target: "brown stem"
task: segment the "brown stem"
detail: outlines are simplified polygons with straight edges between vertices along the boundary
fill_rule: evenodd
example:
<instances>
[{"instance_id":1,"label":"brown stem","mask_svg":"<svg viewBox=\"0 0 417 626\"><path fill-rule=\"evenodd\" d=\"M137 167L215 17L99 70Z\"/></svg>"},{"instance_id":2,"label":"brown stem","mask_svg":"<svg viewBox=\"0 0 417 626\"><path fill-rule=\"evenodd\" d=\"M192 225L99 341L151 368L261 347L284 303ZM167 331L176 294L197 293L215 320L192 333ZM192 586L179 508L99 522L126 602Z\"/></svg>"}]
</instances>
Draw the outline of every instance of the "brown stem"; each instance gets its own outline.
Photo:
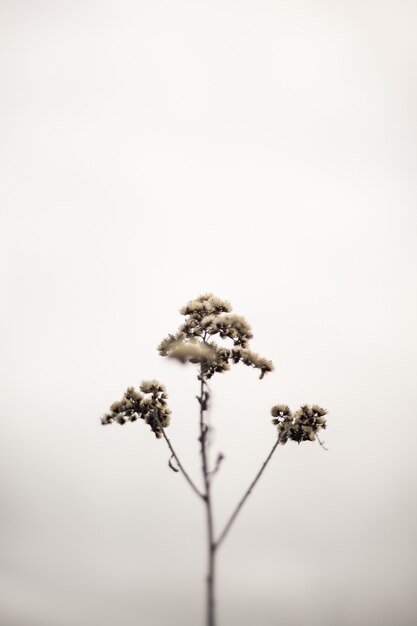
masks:
<instances>
[{"instance_id":1,"label":"brown stem","mask_svg":"<svg viewBox=\"0 0 417 626\"><path fill-rule=\"evenodd\" d=\"M262 474L281 440L277 439L268 456L261 467L254 479L236 507L230 518L219 537L215 543L215 549L217 549L224 539L242 507L248 497Z\"/></svg>"},{"instance_id":2,"label":"brown stem","mask_svg":"<svg viewBox=\"0 0 417 626\"><path fill-rule=\"evenodd\" d=\"M199 398L200 408L200 439L201 447L202 469L205 491L204 498L206 506L207 533L208 549L208 566L206 582L207 584L207 609L206 622L207 626L215 626L215 602L214 595L216 546L214 540L213 515L211 499L210 478L207 455L207 439L208 427L204 420L204 411L206 407L206 403L204 403L204 387L205 383L203 373L203 367L201 364L200 369L200 394Z\"/></svg>"},{"instance_id":3,"label":"brown stem","mask_svg":"<svg viewBox=\"0 0 417 626\"><path fill-rule=\"evenodd\" d=\"M204 494L199 490L190 477L182 465L166 433L164 428L161 423L158 416L156 414L156 420L160 428L164 438L177 464L178 468L182 473L185 478L191 487L198 496L204 500L205 500Z\"/></svg>"}]
</instances>

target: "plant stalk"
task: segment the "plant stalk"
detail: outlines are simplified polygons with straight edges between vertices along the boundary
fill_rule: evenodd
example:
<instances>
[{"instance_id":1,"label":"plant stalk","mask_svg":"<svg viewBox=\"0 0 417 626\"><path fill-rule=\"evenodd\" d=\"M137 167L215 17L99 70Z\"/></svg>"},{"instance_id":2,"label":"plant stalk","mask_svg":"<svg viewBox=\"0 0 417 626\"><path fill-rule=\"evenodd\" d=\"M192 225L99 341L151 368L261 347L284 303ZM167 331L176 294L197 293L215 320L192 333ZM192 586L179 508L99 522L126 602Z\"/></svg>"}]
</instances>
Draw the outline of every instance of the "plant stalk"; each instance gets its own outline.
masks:
<instances>
[{"instance_id":1,"label":"plant stalk","mask_svg":"<svg viewBox=\"0 0 417 626\"><path fill-rule=\"evenodd\" d=\"M245 493L240 500L226 525L215 544L216 550L222 542L229 531L231 527L242 507L258 481L266 467L273 455L280 441L278 437L275 443L266 459Z\"/></svg>"},{"instance_id":2,"label":"plant stalk","mask_svg":"<svg viewBox=\"0 0 417 626\"><path fill-rule=\"evenodd\" d=\"M200 435L202 466L203 479L205 492L204 495L204 500L206 508L207 534L208 561L206 583L207 603L206 622L207 626L215 626L216 621L215 616L215 568L216 546L214 539L214 529L210 479L208 463L207 442L208 427L204 420L204 412L206 408L206 404L204 400L204 388L205 384L202 364L200 370L200 394L199 398L200 408Z\"/></svg>"},{"instance_id":3,"label":"plant stalk","mask_svg":"<svg viewBox=\"0 0 417 626\"><path fill-rule=\"evenodd\" d=\"M184 468L179 459L172 445L170 440L166 434L165 430L160 421L158 417L156 417L157 421L162 433L165 440L172 454L172 456L175 460L178 466L179 470L183 475L195 493L201 498L205 501L205 496L200 491L194 483Z\"/></svg>"}]
</instances>

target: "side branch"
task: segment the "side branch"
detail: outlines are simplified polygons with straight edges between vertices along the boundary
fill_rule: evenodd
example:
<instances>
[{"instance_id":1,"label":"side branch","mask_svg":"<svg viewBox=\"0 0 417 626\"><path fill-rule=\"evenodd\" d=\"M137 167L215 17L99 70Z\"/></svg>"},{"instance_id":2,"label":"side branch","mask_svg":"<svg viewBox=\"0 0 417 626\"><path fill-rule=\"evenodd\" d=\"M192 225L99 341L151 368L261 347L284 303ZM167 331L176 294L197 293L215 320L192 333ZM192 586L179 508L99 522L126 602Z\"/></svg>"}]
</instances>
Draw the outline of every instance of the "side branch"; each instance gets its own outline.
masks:
<instances>
[{"instance_id":1,"label":"side branch","mask_svg":"<svg viewBox=\"0 0 417 626\"><path fill-rule=\"evenodd\" d=\"M157 421L162 433L165 440L177 464L178 468L182 473L185 478L193 490L201 499L205 500L205 496L203 494L194 483L182 465L167 435L166 434L165 430L161 424L157 416Z\"/></svg>"},{"instance_id":2,"label":"side branch","mask_svg":"<svg viewBox=\"0 0 417 626\"><path fill-rule=\"evenodd\" d=\"M215 543L217 549L228 533L232 525L246 500L250 494L266 467L273 455L280 441L278 437L268 456L261 467L259 471L243 496L236 507L225 527L221 533L219 537Z\"/></svg>"}]
</instances>

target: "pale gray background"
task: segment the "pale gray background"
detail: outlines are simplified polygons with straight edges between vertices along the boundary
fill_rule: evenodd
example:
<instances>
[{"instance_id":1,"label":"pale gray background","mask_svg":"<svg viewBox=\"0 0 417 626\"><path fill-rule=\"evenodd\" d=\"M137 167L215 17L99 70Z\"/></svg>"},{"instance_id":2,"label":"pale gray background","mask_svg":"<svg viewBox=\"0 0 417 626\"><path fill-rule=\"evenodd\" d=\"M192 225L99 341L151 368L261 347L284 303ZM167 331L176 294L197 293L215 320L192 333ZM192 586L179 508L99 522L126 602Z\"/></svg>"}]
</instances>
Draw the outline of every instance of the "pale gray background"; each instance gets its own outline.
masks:
<instances>
[{"instance_id":1,"label":"pale gray background","mask_svg":"<svg viewBox=\"0 0 417 626\"><path fill-rule=\"evenodd\" d=\"M0 626L199 626L203 618L204 510L181 477L167 469L168 449L142 423L101 428L98 419L127 386L154 376L166 383L174 416L169 431L191 473L198 475L195 372L160 358L155 349L161 338L179 326L178 307L207 289L226 299L253 325L253 349L274 361L277 370L262 381L243 365L213 381L215 448L227 456L214 487L219 528L273 444L275 434L268 411L273 403L318 402L329 409L328 454L314 444L288 445L279 451L220 553L218 596L220 626L411 626L417 623L416 594L416 286L417 4L413 1L116 1L2 1L0 18L1 230L1 505Z\"/></svg>"}]
</instances>

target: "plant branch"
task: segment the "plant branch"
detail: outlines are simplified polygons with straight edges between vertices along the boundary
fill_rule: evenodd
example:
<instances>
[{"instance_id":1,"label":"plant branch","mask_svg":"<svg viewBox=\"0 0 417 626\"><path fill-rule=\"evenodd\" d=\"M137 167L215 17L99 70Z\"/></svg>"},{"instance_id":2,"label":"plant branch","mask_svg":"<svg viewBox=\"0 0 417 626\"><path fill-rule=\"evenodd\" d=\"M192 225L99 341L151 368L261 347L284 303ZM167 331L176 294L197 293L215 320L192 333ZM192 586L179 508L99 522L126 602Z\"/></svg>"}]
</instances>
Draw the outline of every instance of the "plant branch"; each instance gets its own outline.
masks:
<instances>
[{"instance_id":1,"label":"plant branch","mask_svg":"<svg viewBox=\"0 0 417 626\"><path fill-rule=\"evenodd\" d=\"M179 459L166 433L164 428L161 423L158 416L156 414L156 420L160 428L164 438L177 464L178 468L182 473L185 478L195 493L201 498L205 500L204 494L199 490L190 477L184 468Z\"/></svg>"},{"instance_id":2,"label":"plant branch","mask_svg":"<svg viewBox=\"0 0 417 626\"><path fill-rule=\"evenodd\" d=\"M328 449L324 444L325 442L320 440L320 439L317 433L316 434L316 438L320 446L322 447L324 451L328 451Z\"/></svg>"},{"instance_id":3,"label":"plant branch","mask_svg":"<svg viewBox=\"0 0 417 626\"><path fill-rule=\"evenodd\" d=\"M217 472L219 471L221 464L225 457L224 457L223 453L220 452L217 456L216 463L214 469L209 472L210 478L211 481L212 479Z\"/></svg>"},{"instance_id":4,"label":"plant branch","mask_svg":"<svg viewBox=\"0 0 417 626\"><path fill-rule=\"evenodd\" d=\"M252 491L273 455L277 447L281 440L277 439L269 454L252 482L237 505L234 511L228 521L219 537L215 543L215 547L218 548L228 533L232 525L246 500Z\"/></svg>"}]
</instances>

